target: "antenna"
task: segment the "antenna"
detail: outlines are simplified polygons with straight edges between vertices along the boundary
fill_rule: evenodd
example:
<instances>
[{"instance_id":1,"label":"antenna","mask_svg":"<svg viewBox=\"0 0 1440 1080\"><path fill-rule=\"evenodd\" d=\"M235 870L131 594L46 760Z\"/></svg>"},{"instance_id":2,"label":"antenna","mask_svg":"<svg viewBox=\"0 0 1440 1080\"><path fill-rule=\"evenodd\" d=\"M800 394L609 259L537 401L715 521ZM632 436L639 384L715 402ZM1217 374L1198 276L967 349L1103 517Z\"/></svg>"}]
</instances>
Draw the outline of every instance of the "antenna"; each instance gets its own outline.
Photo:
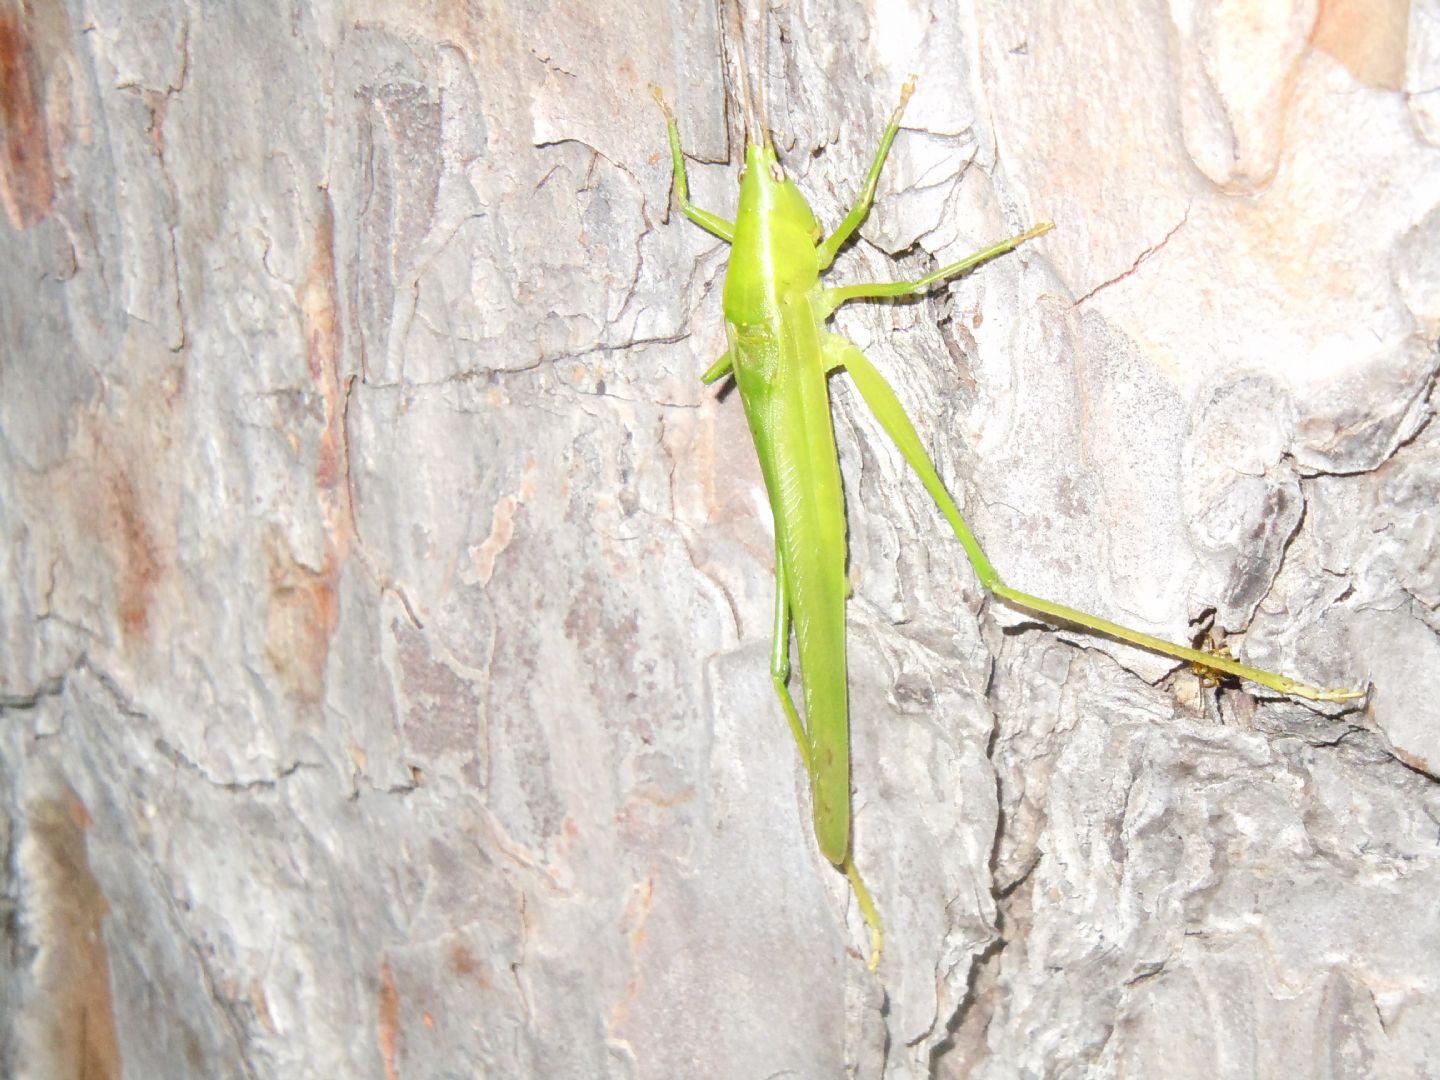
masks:
<instances>
[{"instance_id":1,"label":"antenna","mask_svg":"<svg viewBox=\"0 0 1440 1080\"><path fill-rule=\"evenodd\" d=\"M768 49L770 5L768 0L760 0L761 5L756 76L756 93L758 117L760 128L758 143L765 146L771 146L771 132L768 118L766 96L766 86L768 79L767 54Z\"/></svg>"},{"instance_id":2,"label":"antenna","mask_svg":"<svg viewBox=\"0 0 1440 1080\"><path fill-rule=\"evenodd\" d=\"M730 8L733 18L735 43L738 60L739 76L738 82L744 119L746 140L747 144L754 142L758 144L768 142L768 132L763 125L763 119L754 110L750 88L750 76L745 47L745 29L742 8L742 0L731 0Z\"/></svg>"}]
</instances>

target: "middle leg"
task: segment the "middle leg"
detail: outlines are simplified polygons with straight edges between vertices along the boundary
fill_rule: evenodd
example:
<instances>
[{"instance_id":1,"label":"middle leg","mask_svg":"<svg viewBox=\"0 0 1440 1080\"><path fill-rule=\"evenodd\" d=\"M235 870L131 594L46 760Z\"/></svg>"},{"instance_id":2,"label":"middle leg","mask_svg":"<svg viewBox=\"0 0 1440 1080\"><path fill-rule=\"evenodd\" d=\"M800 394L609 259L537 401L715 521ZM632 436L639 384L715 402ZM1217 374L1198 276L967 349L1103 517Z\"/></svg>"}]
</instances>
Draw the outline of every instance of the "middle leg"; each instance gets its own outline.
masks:
<instances>
[{"instance_id":1,"label":"middle leg","mask_svg":"<svg viewBox=\"0 0 1440 1080\"><path fill-rule=\"evenodd\" d=\"M863 283L823 290L819 313L820 318L826 318L843 303L860 298L896 297L918 293L935 283L958 275L978 265L1014 249L1023 243L1051 231L1054 227L1052 222L1043 222L1022 233L1009 238L915 280L884 283Z\"/></svg>"}]
</instances>

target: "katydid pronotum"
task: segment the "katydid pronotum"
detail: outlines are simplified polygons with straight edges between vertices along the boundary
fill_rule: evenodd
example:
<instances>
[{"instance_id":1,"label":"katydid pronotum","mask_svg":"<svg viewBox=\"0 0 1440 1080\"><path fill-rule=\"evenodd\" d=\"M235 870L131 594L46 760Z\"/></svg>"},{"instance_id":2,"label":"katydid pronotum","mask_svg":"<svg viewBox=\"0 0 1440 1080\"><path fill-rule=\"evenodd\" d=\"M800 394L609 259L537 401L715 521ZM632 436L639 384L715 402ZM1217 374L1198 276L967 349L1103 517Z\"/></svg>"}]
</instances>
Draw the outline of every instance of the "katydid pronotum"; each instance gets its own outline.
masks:
<instances>
[{"instance_id":1,"label":"katydid pronotum","mask_svg":"<svg viewBox=\"0 0 1440 1080\"><path fill-rule=\"evenodd\" d=\"M1287 695L1331 703L1361 698L1364 691L1321 689L1235 661L1225 650L1208 652L1182 646L1005 585L956 508L894 391L856 345L824 328L833 311L848 300L916 295L1051 230L1048 221L912 281L825 287L818 280L869 212L879 177L915 82L907 81L854 206L827 238L805 200L778 161L763 115L752 115L746 94L746 145L735 221L692 205L676 120L658 88L651 88L665 115L679 207L694 223L732 246L722 294L728 349L701 377L706 384L733 375L752 434L774 519L776 595L771 678L810 779L814 828L821 852L847 877L871 935L870 969L877 967L883 941L879 913L855 865L851 840L850 777L845 627L847 529L826 378L840 368L848 371L858 391L949 522L982 586L1007 604L1193 664L1197 671L1233 675ZM790 694L790 635L794 626L805 705L803 723Z\"/></svg>"}]
</instances>

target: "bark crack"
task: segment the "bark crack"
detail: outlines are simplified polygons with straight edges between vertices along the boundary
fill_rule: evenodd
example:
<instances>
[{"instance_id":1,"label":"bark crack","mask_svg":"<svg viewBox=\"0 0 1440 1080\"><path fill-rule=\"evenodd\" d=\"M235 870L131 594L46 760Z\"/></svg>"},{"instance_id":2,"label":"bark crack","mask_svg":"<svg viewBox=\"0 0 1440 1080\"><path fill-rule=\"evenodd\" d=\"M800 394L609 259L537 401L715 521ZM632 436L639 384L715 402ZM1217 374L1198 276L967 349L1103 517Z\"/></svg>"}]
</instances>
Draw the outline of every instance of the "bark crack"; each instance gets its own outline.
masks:
<instances>
[{"instance_id":1,"label":"bark crack","mask_svg":"<svg viewBox=\"0 0 1440 1080\"><path fill-rule=\"evenodd\" d=\"M1073 302L1072 309L1080 306L1100 292L1135 274L1142 265L1163 248L1188 220L1190 209L1187 205L1185 213L1180 221L1174 226L1158 241L1140 252L1128 269L1101 283Z\"/></svg>"}]
</instances>

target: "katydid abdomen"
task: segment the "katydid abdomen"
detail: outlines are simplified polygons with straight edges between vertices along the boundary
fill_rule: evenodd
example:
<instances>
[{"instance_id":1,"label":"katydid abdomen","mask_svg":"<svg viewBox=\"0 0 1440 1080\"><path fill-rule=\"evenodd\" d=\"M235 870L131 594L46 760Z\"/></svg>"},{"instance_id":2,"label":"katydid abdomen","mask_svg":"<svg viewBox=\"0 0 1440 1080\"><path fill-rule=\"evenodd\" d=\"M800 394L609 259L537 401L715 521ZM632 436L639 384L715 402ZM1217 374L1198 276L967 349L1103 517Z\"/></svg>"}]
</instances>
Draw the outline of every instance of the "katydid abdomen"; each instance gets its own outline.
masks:
<instances>
[{"instance_id":1,"label":"katydid abdomen","mask_svg":"<svg viewBox=\"0 0 1440 1080\"><path fill-rule=\"evenodd\" d=\"M805 705L804 731L812 789L814 827L821 851L838 866L848 854L850 825L847 678L845 654L846 544L843 496L830 413L820 328L808 290L768 297L758 307L774 314L760 323L732 322L727 284L727 318L734 372L760 463L775 524L778 604L783 604L795 632ZM788 651L788 636L779 634L775 649ZM746 233L737 227L736 247Z\"/></svg>"}]
</instances>

